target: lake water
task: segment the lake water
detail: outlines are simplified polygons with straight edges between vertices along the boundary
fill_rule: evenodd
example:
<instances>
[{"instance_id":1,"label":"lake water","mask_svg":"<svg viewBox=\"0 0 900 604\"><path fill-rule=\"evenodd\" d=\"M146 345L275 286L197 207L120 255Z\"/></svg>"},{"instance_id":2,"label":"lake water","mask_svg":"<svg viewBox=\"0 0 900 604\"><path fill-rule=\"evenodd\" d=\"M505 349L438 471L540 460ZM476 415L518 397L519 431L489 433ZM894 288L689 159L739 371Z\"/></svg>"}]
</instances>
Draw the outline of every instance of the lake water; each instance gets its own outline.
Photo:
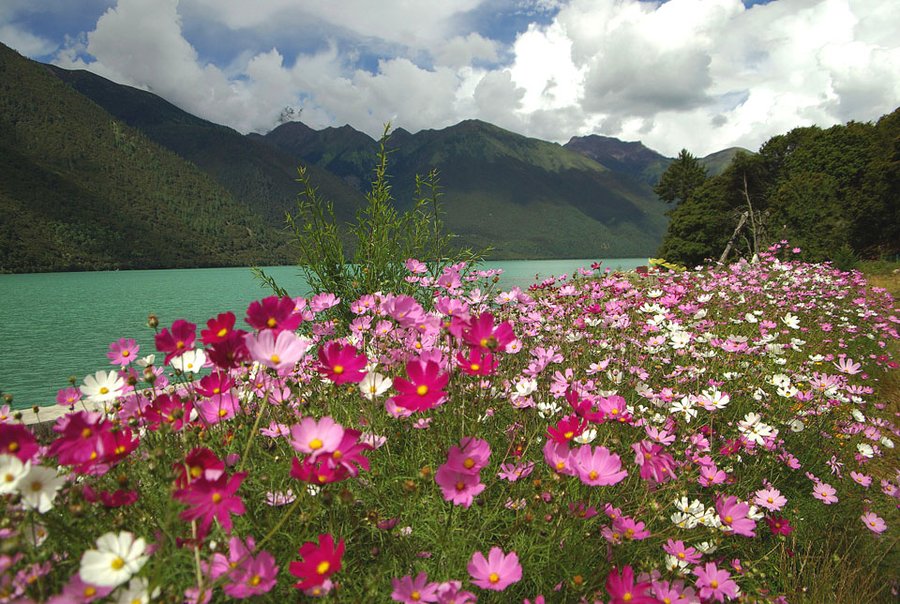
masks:
<instances>
[{"instance_id":1,"label":"lake water","mask_svg":"<svg viewBox=\"0 0 900 604\"><path fill-rule=\"evenodd\" d=\"M213 269L159 270L0 275L0 391L13 394L13 408L29 408L34 405L54 405L57 390L68 385L68 376L76 376L79 386L84 376L99 369L111 369L106 356L110 342L122 337L136 339L141 347L141 355L154 353L153 332L146 325L148 313L155 313L164 327L181 318L201 325L220 312L233 311L241 322L248 303L272 294L255 280L247 268L219 268ZM542 278L569 273L591 264L592 260L487 261L481 268L500 268L504 271L497 288L526 287L534 283L535 274ZM306 295L306 284L296 267L272 267L265 270L293 295ZM605 259L602 266L617 270L629 270L647 263L645 258Z\"/></svg>"}]
</instances>

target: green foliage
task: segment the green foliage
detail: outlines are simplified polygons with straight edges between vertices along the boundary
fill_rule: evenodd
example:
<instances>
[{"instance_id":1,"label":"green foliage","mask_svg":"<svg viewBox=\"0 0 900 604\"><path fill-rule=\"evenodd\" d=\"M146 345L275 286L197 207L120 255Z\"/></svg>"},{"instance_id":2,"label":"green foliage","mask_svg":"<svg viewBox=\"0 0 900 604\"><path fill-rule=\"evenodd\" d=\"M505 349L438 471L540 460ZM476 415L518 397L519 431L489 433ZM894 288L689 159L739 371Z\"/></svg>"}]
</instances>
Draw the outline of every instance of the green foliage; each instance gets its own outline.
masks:
<instances>
[{"instance_id":1,"label":"green foliage","mask_svg":"<svg viewBox=\"0 0 900 604\"><path fill-rule=\"evenodd\" d=\"M288 258L288 236L269 227L206 174L117 120L37 65L0 44L0 211L4 217L0 225L0 272L248 265L252 263L277 263Z\"/></svg>"},{"instance_id":2,"label":"green foliage","mask_svg":"<svg viewBox=\"0 0 900 604\"><path fill-rule=\"evenodd\" d=\"M683 148L675 161L667 168L654 188L654 192L658 195L660 199L668 203L676 202L680 203L688 199L693 192L706 180L706 169L700 164L699 160Z\"/></svg>"},{"instance_id":3,"label":"green foliage","mask_svg":"<svg viewBox=\"0 0 900 604\"><path fill-rule=\"evenodd\" d=\"M389 125L379 143L371 190L366 195L366 205L358 211L356 221L347 227L353 252L349 254L344 245L345 233L335 217L333 204L320 198L304 166L299 168L299 179L304 189L298 201L296 214L289 214L287 220L295 235L299 253L298 262L313 292L330 292L340 297L346 305L367 292L386 291L413 294L420 290L404 279L410 273L403 263L410 258L425 262L433 276L439 275L446 266L461 261L476 262L482 257L469 249L459 250L453 246L453 235L444 231L437 174L432 170L425 179L417 176L414 202L410 209L400 212L396 209L388 176L388 152Z\"/></svg>"},{"instance_id":4,"label":"green foliage","mask_svg":"<svg viewBox=\"0 0 900 604\"><path fill-rule=\"evenodd\" d=\"M659 253L666 258L691 264L701 258L718 258L725 248L721 231L727 232L724 242L737 226L742 214L747 213L749 220L736 234L735 253L749 257L773 242L786 239L802 249L802 259L813 261L833 260L848 268L859 258L890 257L900 251L900 109L872 124L853 122L823 130L817 127L798 128L772 138L763 145L757 155L737 154L722 175L712 177L715 187L697 190L683 205L690 205L689 211L671 213L672 220ZM693 200L702 191L703 199Z\"/></svg>"}]
</instances>

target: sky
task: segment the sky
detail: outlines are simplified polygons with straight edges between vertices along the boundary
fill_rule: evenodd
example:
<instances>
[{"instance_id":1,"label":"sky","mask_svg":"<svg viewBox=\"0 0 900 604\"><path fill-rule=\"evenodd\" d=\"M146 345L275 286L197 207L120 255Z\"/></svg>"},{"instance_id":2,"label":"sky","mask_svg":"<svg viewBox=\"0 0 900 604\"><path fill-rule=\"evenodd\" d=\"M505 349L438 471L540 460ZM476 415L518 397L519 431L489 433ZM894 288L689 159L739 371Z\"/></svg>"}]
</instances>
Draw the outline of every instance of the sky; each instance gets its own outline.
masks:
<instances>
[{"instance_id":1,"label":"sky","mask_svg":"<svg viewBox=\"0 0 900 604\"><path fill-rule=\"evenodd\" d=\"M893 0L460 0L0 0L0 40L29 58L71 69L86 69L111 80L153 92L192 114L247 132L267 132L278 124L289 107L311 128L350 125L377 138L386 122L412 131L443 128L473 117L525 135L565 144L573 136L597 134L638 141L670 157L684 147L699 157L733 145L755 150L768 139L796 127L874 120L900 106L900 11Z\"/></svg>"}]
</instances>

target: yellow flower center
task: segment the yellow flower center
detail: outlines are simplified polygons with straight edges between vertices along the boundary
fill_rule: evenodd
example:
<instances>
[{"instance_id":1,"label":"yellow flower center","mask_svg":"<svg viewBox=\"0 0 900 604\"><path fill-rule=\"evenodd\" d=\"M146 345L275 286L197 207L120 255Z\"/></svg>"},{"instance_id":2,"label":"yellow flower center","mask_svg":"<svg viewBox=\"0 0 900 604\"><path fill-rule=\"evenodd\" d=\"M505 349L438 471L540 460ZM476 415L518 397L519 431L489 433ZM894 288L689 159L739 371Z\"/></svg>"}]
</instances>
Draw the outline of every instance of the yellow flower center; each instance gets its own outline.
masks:
<instances>
[{"instance_id":1,"label":"yellow flower center","mask_svg":"<svg viewBox=\"0 0 900 604\"><path fill-rule=\"evenodd\" d=\"M563 461L558 461L556 464L556 469L560 471L564 469L565 467L565 462Z\"/></svg>"},{"instance_id":2,"label":"yellow flower center","mask_svg":"<svg viewBox=\"0 0 900 604\"><path fill-rule=\"evenodd\" d=\"M322 561L317 565L316 570L319 575L323 575L329 571L331 564L327 561Z\"/></svg>"},{"instance_id":3,"label":"yellow flower center","mask_svg":"<svg viewBox=\"0 0 900 604\"><path fill-rule=\"evenodd\" d=\"M267 323L266 323L269 328L273 328L277 325L277 321L274 317L270 317L267 321Z\"/></svg>"},{"instance_id":4,"label":"yellow flower center","mask_svg":"<svg viewBox=\"0 0 900 604\"><path fill-rule=\"evenodd\" d=\"M714 579L715 580L710 581L710 585L713 589L717 589L719 585L718 581Z\"/></svg>"},{"instance_id":5,"label":"yellow flower center","mask_svg":"<svg viewBox=\"0 0 900 604\"><path fill-rule=\"evenodd\" d=\"M416 391L419 396L423 396L427 394L429 390L427 385L421 385L417 387Z\"/></svg>"},{"instance_id":6,"label":"yellow flower center","mask_svg":"<svg viewBox=\"0 0 900 604\"><path fill-rule=\"evenodd\" d=\"M183 341L179 340L178 342L177 340L176 347L178 349L182 349L185 347L185 343Z\"/></svg>"},{"instance_id":7,"label":"yellow flower center","mask_svg":"<svg viewBox=\"0 0 900 604\"><path fill-rule=\"evenodd\" d=\"M686 559L686 554L683 552L678 552L676 557L682 560Z\"/></svg>"},{"instance_id":8,"label":"yellow flower center","mask_svg":"<svg viewBox=\"0 0 900 604\"><path fill-rule=\"evenodd\" d=\"M613 416L617 415L619 412L620 411L616 408L613 408L610 412Z\"/></svg>"},{"instance_id":9,"label":"yellow flower center","mask_svg":"<svg viewBox=\"0 0 900 604\"><path fill-rule=\"evenodd\" d=\"M213 394L219 394L221 393L221 389L219 387L215 387L213 390Z\"/></svg>"},{"instance_id":10,"label":"yellow flower center","mask_svg":"<svg viewBox=\"0 0 900 604\"><path fill-rule=\"evenodd\" d=\"M463 491L465 488L465 483L462 481L458 481L455 486L458 491Z\"/></svg>"},{"instance_id":11,"label":"yellow flower center","mask_svg":"<svg viewBox=\"0 0 900 604\"><path fill-rule=\"evenodd\" d=\"M94 596L97 592L96 588L92 586L86 586L83 591L83 595L86 597L90 597Z\"/></svg>"},{"instance_id":12,"label":"yellow flower center","mask_svg":"<svg viewBox=\"0 0 900 604\"><path fill-rule=\"evenodd\" d=\"M43 484L39 481L34 481L31 486L31 490L35 492L39 492L39 491L43 490Z\"/></svg>"},{"instance_id":13,"label":"yellow flower center","mask_svg":"<svg viewBox=\"0 0 900 604\"><path fill-rule=\"evenodd\" d=\"M228 329L223 327L217 332L217 336L219 337L223 337L228 334Z\"/></svg>"},{"instance_id":14,"label":"yellow flower center","mask_svg":"<svg viewBox=\"0 0 900 604\"><path fill-rule=\"evenodd\" d=\"M12 482L14 479L14 475L11 473L7 473L4 477L5 482Z\"/></svg>"},{"instance_id":15,"label":"yellow flower center","mask_svg":"<svg viewBox=\"0 0 900 604\"><path fill-rule=\"evenodd\" d=\"M130 356L130 352L129 350L125 350L121 352L121 353L123 357L127 357Z\"/></svg>"},{"instance_id":16,"label":"yellow flower center","mask_svg":"<svg viewBox=\"0 0 900 604\"><path fill-rule=\"evenodd\" d=\"M109 393L109 388L108 388L105 386L104 386L99 389L100 394L104 395Z\"/></svg>"},{"instance_id":17,"label":"yellow flower center","mask_svg":"<svg viewBox=\"0 0 900 604\"><path fill-rule=\"evenodd\" d=\"M199 466L194 466L190 467L190 475L194 478L199 478L203 472L203 468Z\"/></svg>"},{"instance_id":18,"label":"yellow flower center","mask_svg":"<svg viewBox=\"0 0 900 604\"><path fill-rule=\"evenodd\" d=\"M480 370L480 365L477 363L473 363L470 365L470 369L474 372L476 372Z\"/></svg>"},{"instance_id":19,"label":"yellow flower center","mask_svg":"<svg viewBox=\"0 0 900 604\"><path fill-rule=\"evenodd\" d=\"M415 590L413 591L412 591L410 595L410 599L414 601L420 601L421 599L421 595L419 591Z\"/></svg>"},{"instance_id":20,"label":"yellow flower center","mask_svg":"<svg viewBox=\"0 0 900 604\"><path fill-rule=\"evenodd\" d=\"M219 410L218 414L220 417L224 417L228 414L227 409L222 408L222 409Z\"/></svg>"},{"instance_id":21,"label":"yellow flower center","mask_svg":"<svg viewBox=\"0 0 900 604\"><path fill-rule=\"evenodd\" d=\"M82 430L81 434L83 438L89 438L92 434L92 430L87 427Z\"/></svg>"},{"instance_id":22,"label":"yellow flower center","mask_svg":"<svg viewBox=\"0 0 900 604\"><path fill-rule=\"evenodd\" d=\"M470 458L466 458L462 465L467 469L471 469L475 465L475 461L473 458L469 457Z\"/></svg>"},{"instance_id":23,"label":"yellow flower center","mask_svg":"<svg viewBox=\"0 0 900 604\"><path fill-rule=\"evenodd\" d=\"M341 375L344 371L344 367L341 365L335 365L333 368L333 372L338 375Z\"/></svg>"},{"instance_id":24,"label":"yellow flower center","mask_svg":"<svg viewBox=\"0 0 900 604\"><path fill-rule=\"evenodd\" d=\"M19 446L18 442L10 442L8 446L8 451L10 452L14 452L18 451L20 447Z\"/></svg>"},{"instance_id":25,"label":"yellow flower center","mask_svg":"<svg viewBox=\"0 0 900 604\"><path fill-rule=\"evenodd\" d=\"M313 438L309 443L309 448L315 451L323 447L323 443L320 439L316 438Z\"/></svg>"},{"instance_id":26,"label":"yellow flower center","mask_svg":"<svg viewBox=\"0 0 900 604\"><path fill-rule=\"evenodd\" d=\"M222 498L222 496L220 493L216 492L215 494L214 492L211 498L213 503L217 504L221 502Z\"/></svg>"},{"instance_id":27,"label":"yellow flower center","mask_svg":"<svg viewBox=\"0 0 900 604\"><path fill-rule=\"evenodd\" d=\"M628 602L632 600L633 598L631 592L625 592L625 594L623 594L622 599L623 601Z\"/></svg>"},{"instance_id":28,"label":"yellow flower center","mask_svg":"<svg viewBox=\"0 0 900 604\"><path fill-rule=\"evenodd\" d=\"M723 520L724 523L729 525L731 524L733 520L732 516L728 515L726 515Z\"/></svg>"},{"instance_id":29,"label":"yellow flower center","mask_svg":"<svg viewBox=\"0 0 900 604\"><path fill-rule=\"evenodd\" d=\"M125 560L117 556L112 560L110 565L112 569L117 571L122 569L125 565Z\"/></svg>"},{"instance_id":30,"label":"yellow flower center","mask_svg":"<svg viewBox=\"0 0 900 604\"><path fill-rule=\"evenodd\" d=\"M598 474L596 471L592 470L591 470L588 475L591 480L596 480L598 476Z\"/></svg>"},{"instance_id":31,"label":"yellow flower center","mask_svg":"<svg viewBox=\"0 0 900 604\"><path fill-rule=\"evenodd\" d=\"M254 587L258 586L261 582L261 577L258 575L253 575L249 581L248 583L252 586Z\"/></svg>"},{"instance_id":32,"label":"yellow flower center","mask_svg":"<svg viewBox=\"0 0 900 604\"><path fill-rule=\"evenodd\" d=\"M499 582L500 577L497 573L493 572L489 575L488 579L491 584Z\"/></svg>"},{"instance_id":33,"label":"yellow flower center","mask_svg":"<svg viewBox=\"0 0 900 604\"><path fill-rule=\"evenodd\" d=\"M271 355L270 360L271 362L276 364L281 362L280 356L276 354L272 354L274 355Z\"/></svg>"}]
</instances>

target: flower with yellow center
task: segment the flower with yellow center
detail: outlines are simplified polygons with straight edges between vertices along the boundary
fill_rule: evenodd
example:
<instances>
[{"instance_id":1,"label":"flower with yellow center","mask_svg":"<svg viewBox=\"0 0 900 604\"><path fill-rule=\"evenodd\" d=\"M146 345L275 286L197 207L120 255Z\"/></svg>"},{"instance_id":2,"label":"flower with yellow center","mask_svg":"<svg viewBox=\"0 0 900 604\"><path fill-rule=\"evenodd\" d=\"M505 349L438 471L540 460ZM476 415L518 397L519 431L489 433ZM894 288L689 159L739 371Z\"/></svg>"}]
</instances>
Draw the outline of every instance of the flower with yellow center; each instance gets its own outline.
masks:
<instances>
[{"instance_id":1,"label":"flower with yellow center","mask_svg":"<svg viewBox=\"0 0 900 604\"><path fill-rule=\"evenodd\" d=\"M149 556L145 555L146 543L142 538L135 539L132 533L125 531L117 533L108 532L97 539L96 548L87 550L82 557L79 571L79 575L83 582L96 586L105 587L113 587L123 584L142 568Z\"/></svg>"}]
</instances>

